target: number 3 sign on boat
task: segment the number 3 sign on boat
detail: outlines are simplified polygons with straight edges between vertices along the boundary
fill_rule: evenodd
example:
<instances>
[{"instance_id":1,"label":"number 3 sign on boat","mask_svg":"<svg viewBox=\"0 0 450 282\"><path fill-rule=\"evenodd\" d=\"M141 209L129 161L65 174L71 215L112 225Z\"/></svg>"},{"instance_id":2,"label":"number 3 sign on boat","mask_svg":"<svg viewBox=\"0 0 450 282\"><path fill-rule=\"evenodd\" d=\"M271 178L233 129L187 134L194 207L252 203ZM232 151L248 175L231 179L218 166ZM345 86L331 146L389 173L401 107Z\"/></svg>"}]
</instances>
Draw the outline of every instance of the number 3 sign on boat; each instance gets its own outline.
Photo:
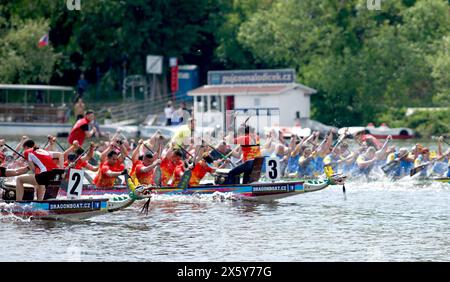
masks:
<instances>
[{"instance_id":1,"label":"number 3 sign on boat","mask_svg":"<svg viewBox=\"0 0 450 282\"><path fill-rule=\"evenodd\" d=\"M279 160L275 157L271 157L266 159L265 168L266 166L266 178L273 182L275 182L279 180L281 171L280 164Z\"/></svg>"}]
</instances>

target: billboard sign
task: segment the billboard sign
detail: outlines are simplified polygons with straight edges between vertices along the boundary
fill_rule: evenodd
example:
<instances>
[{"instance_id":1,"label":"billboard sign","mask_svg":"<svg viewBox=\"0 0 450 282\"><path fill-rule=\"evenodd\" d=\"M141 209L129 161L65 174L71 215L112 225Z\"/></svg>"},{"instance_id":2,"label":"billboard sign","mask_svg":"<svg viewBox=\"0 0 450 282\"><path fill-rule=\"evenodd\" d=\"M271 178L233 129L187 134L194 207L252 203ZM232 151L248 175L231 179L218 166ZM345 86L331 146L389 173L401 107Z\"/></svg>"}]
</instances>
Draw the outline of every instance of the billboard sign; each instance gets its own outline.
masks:
<instances>
[{"instance_id":1,"label":"billboard sign","mask_svg":"<svg viewBox=\"0 0 450 282\"><path fill-rule=\"evenodd\" d=\"M296 78L294 69L277 69L273 70L247 70L225 71L208 71L208 85L220 85L255 84L278 84L295 83L295 78Z\"/></svg>"}]
</instances>

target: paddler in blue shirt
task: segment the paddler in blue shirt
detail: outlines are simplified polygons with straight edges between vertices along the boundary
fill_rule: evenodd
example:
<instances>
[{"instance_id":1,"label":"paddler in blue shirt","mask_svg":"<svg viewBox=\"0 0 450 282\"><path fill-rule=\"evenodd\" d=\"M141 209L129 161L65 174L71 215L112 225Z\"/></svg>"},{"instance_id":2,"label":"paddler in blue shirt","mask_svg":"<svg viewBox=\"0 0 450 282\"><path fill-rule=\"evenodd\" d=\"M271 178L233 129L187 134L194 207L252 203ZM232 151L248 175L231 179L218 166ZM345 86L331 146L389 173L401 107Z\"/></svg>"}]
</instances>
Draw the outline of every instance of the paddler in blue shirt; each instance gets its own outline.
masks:
<instances>
[{"instance_id":1,"label":"paddler in blue shirt","mask_svg":"<svg viewBox=\"0 0 450 282\"><path fill-rule=\"evenodd\" d=\"M314 163L314 158L312 154L312 150L310 147L306 147L303 152L302 155L299 160L298 175L299 178L312 178L314 175L315 166Z\"/></svg>"},{"instance_id":2,"label":"paddler in blue shirt","mask_svg":"<svg viewBox=\"0 0 450 282\"><path fill-rule=\"evenodd\" d=\"M333 135L331 130L319 146L314 150L312 154L314 157L315 168L314 173L315 175L319 175L323 173L324 169L324 165L323 161L326 156L330 151L331 145L332 147Z\"/></svg>"},{"instance_id":3,"label":"paddler in blue shirt","mask_svg":"<svg viewBox=\"0 0 450 282\"><path fill-rule=\"evenodd\" d=\"M354 152L350 151L347 143L343 143L340 145L341 151L341 157L343 161L342 164L341 169L342 167L342 173L346 175L351 175L357 169L356 160L359 154Z\"/></svg>"},{"instance_id":4,"label":"paddler in blue shirt","mask_svg":"<svg viewBox=\"0 0 450 282\"><path fill-rule=\"evenodd\" d=\"M357 159L356 162L358 168L357 173L359 175L363 175L367 177L368 177L374 166L377 159L376 158L376 150L375 148L371 146L372 147L368 147L365 153L360 155Z\"/></svg>"},{"instance_id":5,"label":"paddler in blue shirt","mask_svg":"<svg viewBox=\"0 0 450 282\"><path fill-rule=\"evenodd\" d=\"M408 149L404 147L402 147L398 152L390 154L387 161L388 163L395 160L399 161L399 162L396 167L391 174L393 180L397 180L405 176L410 174L410 171L413 166L414 161L413 157L409 155Z\"/></svg>"}]
</instances>

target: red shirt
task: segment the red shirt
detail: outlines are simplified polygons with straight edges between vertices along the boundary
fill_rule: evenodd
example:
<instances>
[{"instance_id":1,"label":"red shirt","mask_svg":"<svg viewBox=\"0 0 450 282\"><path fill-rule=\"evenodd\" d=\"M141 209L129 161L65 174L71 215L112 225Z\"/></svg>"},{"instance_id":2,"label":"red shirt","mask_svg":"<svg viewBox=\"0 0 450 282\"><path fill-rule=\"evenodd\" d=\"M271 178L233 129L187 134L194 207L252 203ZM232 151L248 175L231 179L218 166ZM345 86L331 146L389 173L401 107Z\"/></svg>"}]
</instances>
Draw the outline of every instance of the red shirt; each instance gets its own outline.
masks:
<instances>
[{"instance_id":1,"label":"red shirt","mask_svg":"<svg viewBox=\"0 0 450 282\"><path fill-rule=\"evenodd\" d=\"M101 162L99 171L96 176L93 182L97 187L101 187L108 188L113 187L115 182L116 177L111 177L106 174L109 170L115 172L119 172L123 171L125 167L123 163L121 163L117 162L114 166L110 166L107 161L106 161L102 163Z\"/></svg>"},{"instance_id":2,"label":"red shirt","mask_svg":"<svg viewBox=\"0 0 450 282\"><path fill-rule=\"evenodd\" d=\"M138 161L140 162L136 164L135 169L135 173L136 177L141 184L149 185L154 184L153 181L153 169L147 172L141 172L141 169L146 167L145 166L142 161Z\"/></svg>"},{"instance_id":3,"label":"red shirt","mask_svg":"<svg viewBox=\"0 0 450 282\"><path fill-rule=\"evenodd\" d=\"M214 170L204 163L201 163L205 161L201 161L195 165L192 171L191 179L190 180L189 185L199 185L199 184L201 180L206 174L207 173L212 173Z\"/></svg>"},{"instance_id":4,"label":"red shirt","mask_svg":"<svg viewBox=\"0 0 450 282\"><path fill-rule=\"evenodd\" d=\"M27 149L24 153L24 157L29 161L34 163L36 167L36 174L43 172L50 171L54 169L58 168L58 165L54 163L53 159L50 153L49 152L42 149L37 149L29 148L31 149Z\"/></svg>"},{"instance_id":5,"label":"red shirt","mask_svg":"<svg viewBox=\"0 0 450 282\"><path fill-rule=\"evenodd\" d=\"M74 169L82 169L86 167L88 163L85 161L84 161L80 158L76 163ZM70 162L66 161L65 160L64 165L65 168L68 167L69 163Z\"/></svg>"},{"instance_id":6,"label":"red shirt","mask_svg":"<svg viewBox=\"0 0 450 282\"><path fill-rule=\"evenodd\" d=\"M86 131L81 127L84 127L90 123L90 121L85 117L76 122L71 131L69 135L68 140L69 144L74 144L72 143L76 140L78 141L80 146L82 146L86 137Z\"/></svg>"},{"instance_id":7,"label":"red shirt","mask_svg":"<svg viewBox=\"0 0 450 282\"><path fill-rule=\"evenodd\" d=\"M181 165L182 167L183 163L181 160L177 162L173 162L173 161L167 158L163 158L161 164L160 163L161 173L161 185L163 186L167 186L168 181L169 181L174 173L176 168Z\"/></svg>"}]
</instances>

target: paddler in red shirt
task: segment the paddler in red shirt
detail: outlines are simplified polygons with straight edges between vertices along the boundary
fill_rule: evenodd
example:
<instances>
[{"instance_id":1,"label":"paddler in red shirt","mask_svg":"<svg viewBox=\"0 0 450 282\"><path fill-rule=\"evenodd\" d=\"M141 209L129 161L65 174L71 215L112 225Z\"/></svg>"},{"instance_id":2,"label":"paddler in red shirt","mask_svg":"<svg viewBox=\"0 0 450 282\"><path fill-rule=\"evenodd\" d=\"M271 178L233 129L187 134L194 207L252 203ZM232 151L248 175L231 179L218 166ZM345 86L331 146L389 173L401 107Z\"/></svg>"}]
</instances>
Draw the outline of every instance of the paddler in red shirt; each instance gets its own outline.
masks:
<instances>
[{"instance_id":1,"label":"paddler in red shirt","mask_svg":"<svg viewBox=\"0 0 450 282\"><path fill-rule=\"evenodd\" d=\"M28 140L23 143L24 156L27 161L30 168L34 173L29 175L21 175L16 180L16 201L22 201L24 192L23 184L31 184L36 188L37 200L42 201L45 194L45 185L48 185L50 181L54 179L56 175L55 169L62 168L63 166L63 154L58 152L50 152L37 148L33 140ZM59 166L53 162L53 158L58 158L59 162Z\"/></svg>"},{"instance_id":2,"label":"paddler in red shirt","mask_svg":"<svg viewBox=\"0 0 450 282\"><path fill-rule=\"evenodd\" d=\"M93 157L93 156L95 148L95 144L91 142L89 149L89 151L85 154L84 150L80 147L74 149L74 146L71 146L64 154L68 153L67 158L67 159L64 163L64 167L66 168L68 167L76 169L85 169L96 172L98 169L98 167L94 166L87 162Z\"/></svg>"},{"instance_id":3,"label":"paddler in red shirt","mask_svg":"<svg viewBox=\"0 0 450 282\"><path fill-rule=\"evenodd\" d=\"M354 134L355 139L359 141L360 144L364 142L369 146L371 146L375 147L376 150L380 150L383 146L383 144L371 134L366 134L364 129Z\"/></svg>"},{"instance_id":4,"label":"paddler in red shirt","mask_svg":"<svg viewBox=\"0 0 450 282\"><path fill-rule=\"evenodd\" d=\"M87 111L84 117L78 120L73 127L70 133L68 139L68 143L72 145L75 140L78 141L80 146L82 146L86 137L91 137L96 131L95 127L93 127L89 132L89 124L95 119L95 115L93 111Z\"/></svg>"},{"instance_id":5,"label":"paddler in red shirt","mask_svg":"<svg viewBox=\"0 0 450 282\"><path fill-rule=\"evenodd\" d=\"M93 182L97 187L106 188L110 188L114 187L114 184L117 177L126 173L125 167L123 163L123 157L120 157L118 152L112 150L108 152L106 161L102 162L99 167L99 170Z\"/></svg>"}]
</instances>

